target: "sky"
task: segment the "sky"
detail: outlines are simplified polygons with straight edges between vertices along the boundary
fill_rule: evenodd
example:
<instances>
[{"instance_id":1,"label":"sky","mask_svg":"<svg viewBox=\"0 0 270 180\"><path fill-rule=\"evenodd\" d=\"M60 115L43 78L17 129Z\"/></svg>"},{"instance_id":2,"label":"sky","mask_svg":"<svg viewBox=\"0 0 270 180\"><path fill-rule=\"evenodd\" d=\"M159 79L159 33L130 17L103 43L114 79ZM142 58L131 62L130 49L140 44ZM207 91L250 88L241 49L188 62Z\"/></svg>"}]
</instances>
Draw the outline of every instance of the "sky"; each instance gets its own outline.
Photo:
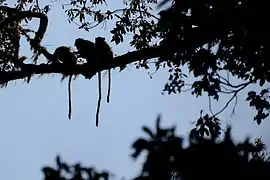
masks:
<instances>
[{"instance_id":1,"label":"sky","mask_svg":"<svg viewBox=\"0 0 270 180\"><path fill-rule=\"evenodd\" d=\"M19 180L24 179L33 180L42 179L43 175L40 169L46 165L54 165L54 159L57 154L61 155L63 159L69 163L80 162L84 165L93 166L100 170L106 169L112 171L118 179L122 177L132 178L139 172L142 159L134 161L129 157L132 152L131 143L137 138L144 135L141 130L142 125L153 127L158 114L162 114L162 125L167 126L177 124L177 133L186 136L192 126L191 122L196 120L202 107L207 111L208 103L207 97L196 98L188 93L173 95L161 95L162 90L168 78L168 73L165 69L161 70L150 79L145 70L137 70L134 66L128 68L121 72L114 70L112 74L111 103L107 104L104 97L102 103L100 115L100 124L98 128L95 127L95 115L97 100L97 79L86 80L81 77L74 81L72 87L73 104L72 119L68 121L67 114L68 109L67 88L67 81L60 83L61 76L57 75L49 75L38 78L34 77L28 85L22 81L11 82L8 87L0 90L0 112L1 116L0 129L0 174L3 179ZM51 52L59 45L73 45L75 38L82 37L93 41L95 36L105 36L108 42L110 36L109 31L97 28L88 32L79 29L73 24L68 24L64 13L55 1L53 10L49 15L49 27L43 43ZM270 145L270 135L268 131L269 121L265 121L259 126L252 120L254 113L245 102L245 94L249 89L240 94L235 116L230 116L230 109L226 111L220 116L223 125L232 123L235 140L243 140L246 136L255 137L262 137L266 144ZM117 46L110 43L114 51L119 55L131 50L127 42ZM215 111L221 109L228 98L221 98L221 101L213 106ZM112 9L121 7L123 2L118 0L108 6ZM108 79L104 78L103 82L103 98L107 89L106 83ZM29 54L28 46L23 46L21 53Z\"/></svg>"}]
</instances>

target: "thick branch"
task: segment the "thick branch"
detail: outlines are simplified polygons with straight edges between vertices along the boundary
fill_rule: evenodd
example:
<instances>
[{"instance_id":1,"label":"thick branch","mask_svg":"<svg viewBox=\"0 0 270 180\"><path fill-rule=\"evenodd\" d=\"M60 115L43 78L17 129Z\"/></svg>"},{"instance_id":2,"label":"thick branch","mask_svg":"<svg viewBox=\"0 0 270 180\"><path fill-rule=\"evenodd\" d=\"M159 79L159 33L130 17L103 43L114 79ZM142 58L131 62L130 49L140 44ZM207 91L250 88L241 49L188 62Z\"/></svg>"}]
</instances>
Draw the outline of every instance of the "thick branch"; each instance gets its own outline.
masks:
<instances>
[{"instance_id":1,"label":"thick branch","mask_svg":"<svg viewBox=\"0 0 270 180\"><path fill-rule=\"evenodd\" d=\"M15 8L11 8L6 6L0 6L0 10L7 11L5 12L10 12L14 13L14 15L6 18L5 20L0 23L0 28L4 28L8 23L12 22L19 21L26 18L39 18L40 20L40 24L38 30L34 39L34 41L36 44L41 42L46 31L48 24L48 19L46 15L42 13L37 12L25 11L20 11Z\"/></svg>"},{"instance_id":2,"label":"thick branch","mask_svg":"<svg viewBox=\"0 0 270 180\"><path fill-rule=\"evenodd\" d=\"M126 53L126 54L116 57L115 57L113 62L111 66L106 68L105 66L105 70L106 69L118 67L120 67L130 63L145 59L149 59L153 58L160 57L161 53L161 48L159 47L151 47L153 48L148 48L136 51Z\"/></svg>"},{"instance_id":3,"label":"thick branch","mask_svg":"<svg viewBox=\"0 0 270 180\"><path fill-rule=\"evenodd\" d=\"M77 66L71 69L67 69L64 65L61 64L57 65L51 65L43 64L37 65L29 64L25 64L22 70L21 71L5 72L0 72L0 83L3 84L13 80L23 79L30 76L34 75L43 74L54 73L58 73L63 74L61 73L70 74L79 74L83 75L87 79L91 79L97 72L112 68L119 67L126 65L130 63L138 61L144 59L149 59L157 57L159 57L161 53L160 52L160 48L156 47L154 48L149 48L131 52L129 52L123 55L114 58L112 63L111 65L107 65L98 69L99 70L90 68L85 64L81 65L77 65ZM48 58L51 54L44 49L43 51L44 52Z\"/></svg>"}]
</instances>

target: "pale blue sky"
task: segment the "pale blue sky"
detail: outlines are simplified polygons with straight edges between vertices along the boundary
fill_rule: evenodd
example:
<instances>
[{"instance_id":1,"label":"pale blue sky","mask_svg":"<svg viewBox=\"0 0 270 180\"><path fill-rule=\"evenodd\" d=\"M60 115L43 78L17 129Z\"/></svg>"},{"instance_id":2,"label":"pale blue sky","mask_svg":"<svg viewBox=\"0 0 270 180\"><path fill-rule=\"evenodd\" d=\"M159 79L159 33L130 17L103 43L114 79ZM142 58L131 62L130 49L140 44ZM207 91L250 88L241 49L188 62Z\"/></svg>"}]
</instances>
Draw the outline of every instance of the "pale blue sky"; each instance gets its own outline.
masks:
<instances>
[{"instance_id":1,"label":"pale blue sky","mask_svg":"<svg viewBox=\"0 0 270 180\"><path fill-rule=\"evenodd\" d=\"M160 95L168 76L167 70L162 70L155 74L153 79L149 78L145 70L136 70L134 66L121 72L113 71L112 77L111 104L106 104L104 97L100 115L100 128L95 128L95 115L97 99L97 79L87 80L80 78L73 82L72 92L73 98L73 109L72 120L67 119L67 82L60 83L60 75L50 75L39 78L33 78L29 85L19 81L10 83L8 87L0 90L1 108L0 112L2 117L0 124L0 145L1 149L0 160L0 175L4 179L22 180L20 179L36 180L42 178L41 166L54 164L55 155L60 153L64 160L73 163L80 161L85 165L93 165L99 169L108 169L115 173L119 179L121 176L132 177L137 173L140 167L140 162L133 162L129 156L131 152L130 145L136 138L142 135L140 126L145 125L153 126L158 113L162 114L162 124L166 125L177 124L179 134L186 135L192 126L191 122L199 116L200 109L208 107L208 101L206 97L198 99L186 93L179 95ZM92 40L96 36L104 36L109 39L110 34L106 31L97 28L89 32L78 30L75 25L67 23L64 13L60 12L61 7L55 3L55 7L49 16L49 27L43 45L50 45L48 49L52 51L59 45L72 45L77 36ZM233 121L233 132L238 140L243 139L246 135L263 136L264 141L269 145L270 135L268 131L269 122L265 122L259 127L252 121L253 113L245 103L245 97L243 93L240 95L235 117L229 117L230 111L226 111L222 117L224 125ZM111 44L117 54L122 54L130 50L129 45L125 43L118 46ZM114 1L114 7L110 6L111 9L121 7L121 1ZM225 102L223 97L219 105L214 105L220 109ZM103 91L106 95L106 79L104 79ZM28 54L28 46L23 48L22 52Z\"/></svg>"}]
</instances>

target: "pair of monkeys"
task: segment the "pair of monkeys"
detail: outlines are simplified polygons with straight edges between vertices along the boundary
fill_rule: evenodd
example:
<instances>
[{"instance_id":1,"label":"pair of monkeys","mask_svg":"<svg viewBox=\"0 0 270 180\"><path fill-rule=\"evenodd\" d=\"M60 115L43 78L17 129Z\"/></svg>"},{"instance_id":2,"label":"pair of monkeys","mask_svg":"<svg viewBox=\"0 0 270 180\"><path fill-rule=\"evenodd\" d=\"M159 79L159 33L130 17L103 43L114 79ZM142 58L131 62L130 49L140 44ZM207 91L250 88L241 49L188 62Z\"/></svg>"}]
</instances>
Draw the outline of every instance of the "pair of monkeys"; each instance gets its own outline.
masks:
<instances>
[{"instance_id":1,"label":"pair of monkeys","mask_svg":"<svg viewBox=\"0 0 270 180\"><path fill-rule=\"evenodd\" d=\"M91 42L91 41L80 38L76 39L74 44L78 51L73 53L70 48L70 47L65 46L61 46L57 48L53 54L53 58L48 62L55 63L62 63L68 66L72 66L76 65L78 56L79 57L84 58L87 60L87 64L92 68L97 68L102 65L102 64L111 62L113 58L113 53L110 47L105 40L105 38L101 37L96 37L95 39L95 43Z\"/></svg>"},{"instance_id":2,"label":"pair of monkeys","mask_svg":"<svg viewBox=\"0 0 270 180\"><path fill-rule=\"evenodd\" d=\"M61 63L69 67L73 67L76 66L77 62L77 58L80 57L86 59L87 63L87 65L93 69L97 69L101 66L107 63L111 63L113 59L113 53L110 47L105 40L105 38L101 37L96 37L95 39L95 43L91 42L91 41L80 38L76 39L74 44L76 47L78 51L73 53L70 48L71 47L62 46L58 47L53 54L53 59L49 62L54 63ZM101 101L101 73L102 72L98 71L98 82L99 96L96 114L96 126L98 126L99 118L99 113ZM68 87L69 97L69 111L68 116L70 120L71 118L71 85L72 75L69 75ZM108 85L107 102L109 103L111 79L111 72L109 68L108 73Z\"/></svg>"}]
</instances>

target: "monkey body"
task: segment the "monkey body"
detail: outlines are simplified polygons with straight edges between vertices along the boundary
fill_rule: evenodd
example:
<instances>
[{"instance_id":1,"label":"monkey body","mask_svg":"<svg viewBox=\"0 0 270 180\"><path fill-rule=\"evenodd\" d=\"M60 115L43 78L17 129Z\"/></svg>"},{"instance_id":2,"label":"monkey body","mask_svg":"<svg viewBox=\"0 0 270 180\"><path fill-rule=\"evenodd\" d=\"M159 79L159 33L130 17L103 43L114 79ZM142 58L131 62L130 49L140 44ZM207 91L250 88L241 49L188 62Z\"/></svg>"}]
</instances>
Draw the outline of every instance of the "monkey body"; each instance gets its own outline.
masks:
<instances>
[{"instance_id":1,"label":"monkey body","mask_svg":"<svg viewBox=\"0 0 270 180\"><path fill-rule=\"evenodd\" d=\"M75 53L79 55L79 57L84 58L87 60L87 65L88 63L89 67L95 68L98 64L97 59L97 53L95 43L91 42L91 41L80 38L77 38L75 41L74 45L75 45L78 51Z\"/></svg>"},{"instance_id":2,"label":"monkey body","mask_svg":"<svg viewBox=\"0 0 270 180\"><path fill-rule=\"evenodd\" d=\"M75 66L77 62L77 58L75 54L72 52L70 47L65 46L61 46L57 48L53 54L54 60L55 62L52 61L52 63L59 63L59 62L64 64L68 66Z\"/></svg>"},{"instance_id":3,"label":"monkey body","mask_svg":"<svg viewBox=\"0 0 270 180\"><path fill-rule=\"evenodd\" d=\"M106 39L102 37L98 37L96 38L95 39L95 45L97 50L96 55L99 62L103 64L111 63L113 59L113 53L110 46L109 46L105 40Z\"/></svg>"}]
</instances>

